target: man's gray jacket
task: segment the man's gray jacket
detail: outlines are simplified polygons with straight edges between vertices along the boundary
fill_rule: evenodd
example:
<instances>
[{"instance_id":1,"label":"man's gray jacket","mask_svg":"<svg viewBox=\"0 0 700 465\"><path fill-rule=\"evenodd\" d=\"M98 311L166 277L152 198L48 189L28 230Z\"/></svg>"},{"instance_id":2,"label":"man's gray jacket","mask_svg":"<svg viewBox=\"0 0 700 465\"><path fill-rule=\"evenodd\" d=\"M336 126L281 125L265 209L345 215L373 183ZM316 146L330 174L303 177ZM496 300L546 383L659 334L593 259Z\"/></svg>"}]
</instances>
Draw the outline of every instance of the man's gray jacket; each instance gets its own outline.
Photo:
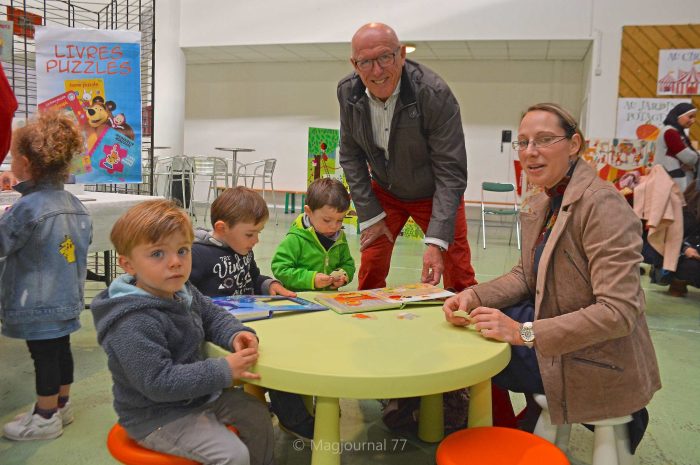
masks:
<instances>
[{"instance_id":1,"label":"man's gray jacket","mask_svg":"<svg viewBox=\"0 0 700 465\"><path fill-rule=\"evenodd\" d=\"M445 82L432 70L406 59L402 72L400 92L392 119L388 146L389 160L385 158L383 150L374 143L368 98L360 78L355 72L338 83L337 94L340 106L341 138L339 157L361 222L372 219L383 212L383 208L375 197L371 187L371 179L399 200L433 199L432 214L426 236L443 240L449 243L453 241L456 212L467 185L467 164L465 144L458 102Z\"/></svg>"}]
</instances>

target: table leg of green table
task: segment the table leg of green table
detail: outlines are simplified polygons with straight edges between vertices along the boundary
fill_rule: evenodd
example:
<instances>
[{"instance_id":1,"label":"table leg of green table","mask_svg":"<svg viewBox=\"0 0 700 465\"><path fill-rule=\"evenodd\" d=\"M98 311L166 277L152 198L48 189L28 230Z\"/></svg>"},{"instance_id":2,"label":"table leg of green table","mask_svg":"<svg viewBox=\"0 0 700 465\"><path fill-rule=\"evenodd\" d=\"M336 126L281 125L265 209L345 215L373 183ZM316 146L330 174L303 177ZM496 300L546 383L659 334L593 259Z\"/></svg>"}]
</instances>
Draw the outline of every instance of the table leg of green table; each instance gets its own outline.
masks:
<instances>
[{"instance_id":1,"label":"table leg of green table","mask_svg":"<svg viewBox=\"0 0 700 465\"><path fill-rule=\"evenodd\" d=\"M303 394L302 399L306 408L306 409L310 415L315 416L314 397L312 396L304 395Z\"/></svg>"},{"instance_id":2,"label":"table leg of green table","mask_svg":"<svg viewBox=\"0 0 700 465\"><path fill-rule=\"evenodd\" d=\"M492 380L488 379L487 380L472 386L469 388L470 400L469 404L468 423L468 427L488 426L492 426L493 423L492 416L491 381Z\"/></svg>"},{"instance_id":3,"label":"table leg of green table","mask_svg":"<svg viewBox=\"0 0 700 465\"><path fill-rule=\"evenodd\" d=\"M443 395L440 393L421 397L418 428L418 436L422 441L432 443L438 442L442 440L444 436L443 401Z\"/></svg>"},{"instance_id":4,"label":"table leg of green table","mask_svg":"<svg viewBox=\"0 0 700 465\"><path fill-rule=\"evenodd\" d=\"M340 441L339 398L316 397L316 410L314 434L312 449L311 465L340 465L340 461L342 448Z\"/></svg>"}]
</instances>

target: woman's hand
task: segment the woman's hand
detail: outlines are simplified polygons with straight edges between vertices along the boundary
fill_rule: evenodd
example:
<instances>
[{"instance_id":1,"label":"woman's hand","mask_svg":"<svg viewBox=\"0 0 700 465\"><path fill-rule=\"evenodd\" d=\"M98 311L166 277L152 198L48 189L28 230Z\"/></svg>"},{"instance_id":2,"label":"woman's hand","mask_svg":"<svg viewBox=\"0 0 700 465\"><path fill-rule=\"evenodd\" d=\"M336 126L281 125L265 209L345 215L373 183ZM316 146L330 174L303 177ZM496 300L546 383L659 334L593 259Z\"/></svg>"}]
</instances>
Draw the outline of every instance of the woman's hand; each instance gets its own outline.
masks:
<instances>
[{"instance_id":1,"label":"woman's hand","mask_svg":"<svg viewBox=\"0 0 700 465\"><path fill-rule=\"evenodd\" d=\"M470 312L470 319L476 330L480 331L484 337L508 343L512 345L524 345L520 333L520 324L497 309L488 307L479 307Z\"/></svg>"},{"instance_id":2,"label":"woman's hand","mask_svg":"<svg viewBox=\"0 0 700 465\"><path fill-rule=\"evenodd\" d=\"M443 306L443 310L446 320L450 323L457 326L468 326L471 322L471 320L467 313L480 305L480 301L475 292L471 289L466 289L457 295L449 298L445 302ZM463 314L461 315L454 313L459 312Z\"/></svg>"}]
</instances>

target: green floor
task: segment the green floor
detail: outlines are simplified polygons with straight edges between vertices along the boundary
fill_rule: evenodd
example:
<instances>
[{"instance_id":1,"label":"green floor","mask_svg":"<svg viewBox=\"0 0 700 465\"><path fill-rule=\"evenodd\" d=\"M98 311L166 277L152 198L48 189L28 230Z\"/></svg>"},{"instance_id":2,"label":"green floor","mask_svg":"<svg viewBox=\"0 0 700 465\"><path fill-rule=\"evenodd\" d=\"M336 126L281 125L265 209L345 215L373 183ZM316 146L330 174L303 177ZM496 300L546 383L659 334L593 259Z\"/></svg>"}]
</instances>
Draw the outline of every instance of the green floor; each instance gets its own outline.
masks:
<instances>
[{"instance_id":1,"label":"green floor","mask_svg":"<svg viewBox=\"0 0 700 465\"><path fill-rule=\"evenodd\" d=\"M638 450L637 463L660 465L700 464L700 365L697 360L700 352L700 289L691 289L687 298L673 298L664 293L665 289L648 283L648 277L642 277L648 304L647 314L660 365L664 387L656 396L649 407L651 422L648 432ZM111 383L102 349L97 345L91 315L85 311L82 316L83 329L71 336L76 369L72 396L76 417L74 421L57 440L19 443L0 438L0 465L28 464L87 465L114 464L105 446L106 433L116 420L111 404ZM387 431L380 419L379 404L374 401L349 400L341 400L341 438L356 450L343 453L342 461L345 465L374 463L397 464L433 464L435 445L425 444L413 436L396 436ZM4 423L31 407L34 397L33 367L24 342L0 337L0 423ZM477 222L470 221L470 240L472 245L473 263L480 281L488 280L506 271L517 261L518 251L515 246L508 246L508 229L489 229L489 242L486 251L476 244ZM398 238L388 284L399 284L419 280L422 249L420 241ZM269 265L275 246L286 231L292 215L280 214L279 226L274 226L274 219L269 223L256 250L256 258L262 270L269 273ZM310 450L295 451L290 437L276 429L277 436L276 455L278 464L309 464ZM570 449L573 464L588 464L591 460L592 433L575 424ZM88 293L91 297L104 286L99 283L90 283ZM351 249L358 250L358 239L354 235L349 237ZM521 398L513 397L516 405L521 405ZM387 451L377 453L384 443Z\"/></svg>"}]
</instances>

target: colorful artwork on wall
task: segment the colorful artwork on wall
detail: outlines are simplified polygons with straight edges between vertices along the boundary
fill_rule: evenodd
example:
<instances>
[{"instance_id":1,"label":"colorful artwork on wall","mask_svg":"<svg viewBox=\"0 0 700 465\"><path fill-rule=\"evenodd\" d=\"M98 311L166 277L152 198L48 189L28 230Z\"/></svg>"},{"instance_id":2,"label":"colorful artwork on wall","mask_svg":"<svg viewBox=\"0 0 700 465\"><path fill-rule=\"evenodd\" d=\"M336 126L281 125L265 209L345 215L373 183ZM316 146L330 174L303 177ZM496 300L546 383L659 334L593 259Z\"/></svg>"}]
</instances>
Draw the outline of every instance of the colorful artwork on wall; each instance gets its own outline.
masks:
<instances>
[{"instance_id":1,"label":"colorful artwork on wall","mask_svg":"<svg viewBox=\"0 0 700 465\"><path fill-rule=\"evenodd\" d=\"M43 20L42 16L28 12L19 8L15 8L11 6L7 6L7 19L14 23L13 32L15 35L32 39L34 38L35 30L34 26L43 24Z\"/></svg>"},{"instance_id":2,"label":"colorful artwork on wall","mask_svg":"<svg viewBox=\"0 0 700 465\"><path fill-rule=\"evenodd\" d=\"M349 187L346 180L338 160L338 151L340 140L340 133L339 129L317 128L310 127L308 134L307 181L307 186L317 179L324 177L332 177L340 180L349 192ZM356 210L351 202L351 207L344 220L345 228L345 233L356 233L358 226L358 220Z\"/></svg>"},{"instance_id":3,"label":"colorful artwork on wall","mask_svg":"<svg viewBox=\"0 0 700 465\"><path fill-rule=\"evenodd\" d=\"M687 98L619 98L618 103L616 137L620 139L638 139L653 142L657 139L661 128L664 126L663 121L671 109L679 103L691 103L691 99Z\"/></svg>"},{"instance_id":4,"label":"colorful artwork on wall","mask_svg":"<svg viewBox=\"0 0 700 465\"><path fill-rule=\"evenodd\" d=\"M9 21L0 21L0 61L8 62L12 62L13 46L13 23Z\"/></svg>"},{"instance_id":5,"label":"colorful artwork on wall","mask_svg":"<svg viewBox=\"0 0 700 465\"><path fill-rule=\"evenodd\" d=\"M587 162L596 168L600 177L617 185L621 177L629 171L636 171L643 175L653 163L657 142L637 139L592 139L587 142L587 147L582 156L583 160Z\"/></svg>"},{"instance_id":6,"label":"colorful artwork on wall","mask_svg":"<svg viewBox=\"0 0 700 465\"><path fill-rule=\"evenodd\" d=\"M657 86L657 95L700 95L700 49L661 49L659 52Z\"/></svg>"}]
</instances>

